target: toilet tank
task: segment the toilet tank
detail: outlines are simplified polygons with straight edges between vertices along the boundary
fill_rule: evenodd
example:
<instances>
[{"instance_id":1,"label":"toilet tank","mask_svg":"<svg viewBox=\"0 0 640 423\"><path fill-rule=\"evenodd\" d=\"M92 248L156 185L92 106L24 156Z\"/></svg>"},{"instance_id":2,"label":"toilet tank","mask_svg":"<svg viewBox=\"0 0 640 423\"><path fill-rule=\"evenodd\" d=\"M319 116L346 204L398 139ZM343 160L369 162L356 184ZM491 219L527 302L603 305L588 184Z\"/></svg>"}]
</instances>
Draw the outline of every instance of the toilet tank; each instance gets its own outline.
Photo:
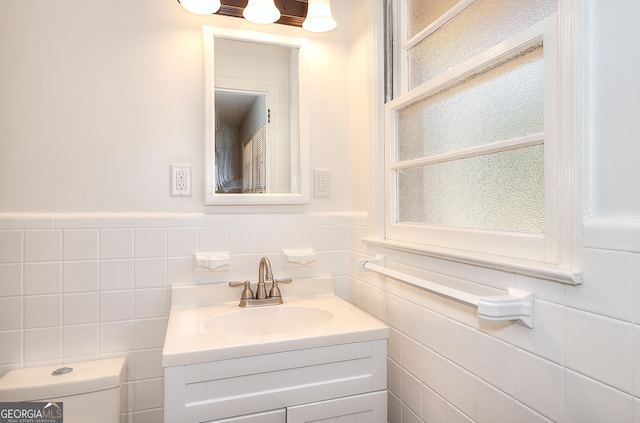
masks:
<instances>
[{"instance_id":1,"label":"toilet tank","mask_svg":"<svg viewBox=\"0 0 640 423\"><path fill-rule=\"evenodd\" d=\"M12 370L0 379L0 402L54 402L63 404L63 423L122 423L126 404L125 382L126 374L126 359L122 358L109 359Z\"/></svg>"}]
</instances>

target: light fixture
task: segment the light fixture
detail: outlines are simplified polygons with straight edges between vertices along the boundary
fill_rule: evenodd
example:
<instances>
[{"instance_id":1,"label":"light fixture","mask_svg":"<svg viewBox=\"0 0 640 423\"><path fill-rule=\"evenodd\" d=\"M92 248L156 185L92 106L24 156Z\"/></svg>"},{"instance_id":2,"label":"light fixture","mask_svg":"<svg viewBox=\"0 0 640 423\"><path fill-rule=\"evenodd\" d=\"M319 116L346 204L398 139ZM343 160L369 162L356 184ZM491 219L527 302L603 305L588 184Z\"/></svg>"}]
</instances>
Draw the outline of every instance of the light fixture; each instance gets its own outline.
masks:
<instances>
[{"instance_id":1,"label":"light fixture","mask_svg":"<svg viewBox=\"0 0 640 423\"><path fill-rule=\"evenodd\" d=\"M277 22L284 25L301 26L306 30L312 32L325 32L333 30L337 25L331 11L330 0L278 0L279 5L284 9L283 15L272 0L248 0L248 4L243 8L243 2L236 0L177 0L183 8L192 13L204 15L215 14L233 17L243 17L250 22L260 24L267 24ZM302 19L306 10L306 19Z\"/></svg>"},{"instance_id":2,"label":"light fixture","mask_svg":"<svg viewBox=\"0 0 640 423\"><path fill-rule=\"evenodd\" d=\"M197 14L203 14L203 15L216 13L220 9L221 5L220 0L178 0L182 7L188 11Z\"/></svg>"},{"instance_id":3,"label":"light fixture","mask_svg":"<svg viewBox=\"0 0 640 423\"><path fill-rule=\"evenodd\" d=\"M306 18L302 25L305 30L312 32L325 32L333 30L337 25L337 24L332 15L330 5L330 0L308 0L308 9Z\"/></svg>"},{"instance_id":4,"label":"light fixture","mask_svg":"<svg viewBox=\"0 0 640 423\"><path fill-rule=\"evenodd\" d=\"M281 13L275 5L273 0L249 0L248 4L243 11L243 17L253 23L262 24L274 23L281 17Z\"/></svg>"}]
</instances>

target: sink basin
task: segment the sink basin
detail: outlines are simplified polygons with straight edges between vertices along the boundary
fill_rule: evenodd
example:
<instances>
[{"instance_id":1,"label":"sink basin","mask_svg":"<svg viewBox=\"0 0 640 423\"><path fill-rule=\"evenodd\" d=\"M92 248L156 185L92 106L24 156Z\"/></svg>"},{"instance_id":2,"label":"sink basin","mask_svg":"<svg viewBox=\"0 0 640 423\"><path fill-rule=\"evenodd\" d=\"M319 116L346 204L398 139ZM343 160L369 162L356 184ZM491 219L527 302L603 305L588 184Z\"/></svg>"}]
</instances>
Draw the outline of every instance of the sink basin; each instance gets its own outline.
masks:
<instances>
[{"instance_id":1,"label":"sink basin","mask_svg":"<svg viewBox=\"0 0 640 423\"><path fill-rule=\"evenodd\" d=\"M169 367L243 357L366 341L388 338L388 327L335 295L322 295L310 297L286 298L282 305L248 308L239 308L237 302L198 306L175 306L171 308L163 352L163 367Z\"/></svg>"},{"instance_id":2,"label":"sink basin","mask_svg":"<svg viewBox=\"0 0 640 423\"><path fill-rule=\"evenodd\" d=\"M334 317L332 312L320 308L303 306L269 306L263 307L242 309L218 315L207 320L204 324L205 329L216 334L242 336L271 335L308 330L325 324L331 321Z\"/></svg>"}]
</instances>

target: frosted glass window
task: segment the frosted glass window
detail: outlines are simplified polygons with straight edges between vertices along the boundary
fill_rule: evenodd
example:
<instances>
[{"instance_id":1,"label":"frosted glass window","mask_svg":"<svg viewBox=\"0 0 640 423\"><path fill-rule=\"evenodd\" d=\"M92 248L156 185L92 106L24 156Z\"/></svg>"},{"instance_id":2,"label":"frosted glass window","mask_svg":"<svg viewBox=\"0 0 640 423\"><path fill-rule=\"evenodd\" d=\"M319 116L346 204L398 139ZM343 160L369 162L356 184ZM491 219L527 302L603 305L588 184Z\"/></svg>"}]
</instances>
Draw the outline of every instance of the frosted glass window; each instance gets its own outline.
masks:
<instances>
[{"instance_id":1,"label":"frosted glass window","mask_svg":"<svg viewBox=\"0 0 640 423\"><path fill-rule=\"evenodd\" d=\"M453 19L408 51L409 90L444 72L451 67L459 64L486 50L529 27L557 11L557 0L477 0L470 5Z\"/></svg>"},{"instance_id":2,"label":"frosted glass window","mask_svg":"<svg viewBox=\"0 0 640 423\"><path fill-rule=\"evenodd\" d=\"M487 155L401 170L397 170L397 223L410 223L473 229L508 231L528 233L542 233L544 229L544 148L541 144Z\"/></svg>"},{"instance_id":3,"label":"frosted glass window","mask_svg":"<svg viewBox=\"0 0 640 423\"><path fill-rule=\"evenodd\" d=\"M385 204L384 217L384 238L391 247L403 251L527 274L534 268L522 263L546 263L552 279L570 283L579 282L580 257L572 247L580 234L579 208L573 204L579 182L580 169L573 126L582 117L574 111L575 94L561 87L570 87L573 76L583 77L575 61L575 47L581 47L580 30L582 13L574 14L575 2L562 3L558 0L385 0L385 39L389 60L385 63L386 79L384 151L375 151L384 157L384 189L375 199ZM371 241L373 245L387 245L386 241Z\"/></svg>"},{"instance_id":4,"label":"frosted glass window","mask_svg":"<svg viewBox=\"0 0 640 423\"><path fill-rule=\"evenodd\" d=\"M407 0L407 15L408 39L412 38L451 8L458 3L458 0Z\"/></svg>"},{"instance_id":5,"label":"frosted glass window","mask_svg":"<svg viewBox=\"0 0 640 423\"><path fill-rule=\"evenodd\" d=\"M462 149L497 141L513 139L544 132L544 81L543 48L538 46L482 73L469 78L442 92L414 103L398 111L397 116L397 153L398 161L404 161Z\"/></svg>"}]
</instances>

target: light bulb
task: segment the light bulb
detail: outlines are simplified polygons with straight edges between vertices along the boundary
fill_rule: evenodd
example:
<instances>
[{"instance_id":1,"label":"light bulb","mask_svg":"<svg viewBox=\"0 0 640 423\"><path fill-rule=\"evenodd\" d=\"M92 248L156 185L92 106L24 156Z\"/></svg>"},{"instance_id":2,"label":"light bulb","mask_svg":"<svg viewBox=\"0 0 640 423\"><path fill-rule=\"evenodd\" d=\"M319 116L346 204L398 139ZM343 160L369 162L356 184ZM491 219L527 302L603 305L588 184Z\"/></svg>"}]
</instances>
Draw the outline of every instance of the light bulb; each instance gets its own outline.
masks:
<instances>
[{"instance_id":1,"label":"light bulb","mask_svg":"<svg viewBox=\"0 0 640 423\"><path fill-rule=\"evenodd\" d=\"M178 0L182 7L188 11L196 14L200 14L204 15L216 13L220 9L221 5L220 0Z\"/></svg>"},{"instance_id":2,"label":"light bulb","mask_svg":"<svg viewBox=\"0 0 640 423\"><path fill-rule=\"evenodd\" d=\"M243 11L243 17L253 23L264 24L273 23L280 19L281 13L275 5L273 0L249 0L248 4Z\"/></svg>"},{"instance_id":3,"label":"light bulb","mask_svg":"<svg viewBox=\"0 0 640 423\"><path fill-rule=\"evenodd\" d=\"M325 32L330 31L335 28L337 24L332 15L330 5L330 0L308 0L308 9L306 18L302 25L305 30L312 32Z\"/></svg>"}]
</instances>

